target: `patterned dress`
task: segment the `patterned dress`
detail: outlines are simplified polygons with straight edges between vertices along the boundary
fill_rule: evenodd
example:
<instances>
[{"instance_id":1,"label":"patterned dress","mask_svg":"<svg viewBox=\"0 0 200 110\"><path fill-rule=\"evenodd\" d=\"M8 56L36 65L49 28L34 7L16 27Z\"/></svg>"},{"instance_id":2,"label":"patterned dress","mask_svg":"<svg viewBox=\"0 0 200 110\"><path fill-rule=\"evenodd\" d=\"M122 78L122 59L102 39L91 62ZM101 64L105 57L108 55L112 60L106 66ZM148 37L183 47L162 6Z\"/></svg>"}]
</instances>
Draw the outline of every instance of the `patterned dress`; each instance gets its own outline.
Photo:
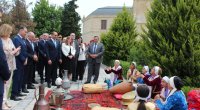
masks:
<instances>
[{"instance_id":1,"label":"patterned dress","mask_svg":"<svg viewBox=\"0 0 200 110\"><path fill-rule=\"evenodd\" d=\"M160 110L188 110L188 107L186 99L184 93L180 90L175 92L173 93L175 94L173 94L167 98L167 100L163 103L162 104L161 100L156 100L155 102L157 106L159 109Z\"/></svg>"}]
</instances>

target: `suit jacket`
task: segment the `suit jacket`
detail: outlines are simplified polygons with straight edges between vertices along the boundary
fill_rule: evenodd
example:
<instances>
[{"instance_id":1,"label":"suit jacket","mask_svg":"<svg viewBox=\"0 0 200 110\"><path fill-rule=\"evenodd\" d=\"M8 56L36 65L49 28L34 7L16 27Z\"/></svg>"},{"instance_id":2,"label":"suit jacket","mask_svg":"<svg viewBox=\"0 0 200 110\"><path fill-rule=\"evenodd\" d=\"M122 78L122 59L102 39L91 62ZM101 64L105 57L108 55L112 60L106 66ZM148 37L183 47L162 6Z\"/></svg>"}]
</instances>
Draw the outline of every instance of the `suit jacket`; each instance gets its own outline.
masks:
<instances>
[{"instance_id":1,"label":"suit jacket","mask_svg":"<svg viewBox=\"0 0 200 110\"><path fill-rule=\"evenodd\" d=\"M80 52L80 50L79 45L77 40L75 39L73 43L75 43L73 45L76 51L75 56L75 57L77 60Z\"/></svg>"},{"instance_id":2,"label":"suit jacket","mask_svg":"<svg viewBox=\"0 0 200 110\"><path fill-rule=\"evenodd\" d=\"M56 40L56 46L57 44L56 48L55 45L52 39L51 39L47 41L46 41L47 59L53 61L59 61L57 60L61 59L61 46L59 42L59 41Z\"/></svg>"},{"instance_id":3,"label":"suit jacket","mask_svg":"<svg viewBox=\"0 0 200 110\"><path fill-rule=\"evenodd\" d=\"M11 74L10 73L6 58L6 56L4 52L3 47L2 41L0 38L0 95L3 95L4 90L3 92L4 88L4 81L7 81L10 77Z\"/></svg>"},{"instance_id":4,"label":"suit jacket","mask_svg":"<svg viewBox=\"0 0 200 110\"><path fill-rule=\"evenodd\" d=\"M34 63L33 55L36 55L36 49L34 44L33 43L34 47L34 51L31 44L28 40L24 41L26 42L27 49L27 53L28 59L27 65L33 65Z\"/></svg>"},{"instance_id":5,"label":"suit jacket","mask_svg":"<svg viewBox=\"0 0 200 110\"><path fill-rule=\"evenodd\" d=\"M94 62L99 63L103 62L102 61L102 59L104 51L104 47L102 43L97 43L96 51L97 52L93 53L93 48L95 44L96 43L91 43L93 44L90 44L87 51L88 57L88 62L96 61ZM90 54L97 54L97 57L95 58L94 59L90 57Z\"/></svg>"},{"instance_id":6,"label":"suit jacket","mask_svg":"<svg viewBox=\"0 0 200 110\"><path fill-rule=\"evenodd\" d=\"M26 40L24 40L18 35L16 35L13 39L13 44L14 44L16 48L20 46L21 46L21 50L19 55L17 56L16 57L16 61L17 69L25 67L24 66L24 64L27 58L27 47L25 41Z\"/></svg>"},{"instance_id":7,"label":"suit jacket","mask_svg":"<svg viewBox=\"0 0 200 110\"><path fill-rule=\"evenodd\" d=\"M38 42L38 51L39 59L43 59L47 57L47 53L46 50L47 52L46 47L46 43L45 42L47 41L41 40Z\"/></svg>"}]
</instances>

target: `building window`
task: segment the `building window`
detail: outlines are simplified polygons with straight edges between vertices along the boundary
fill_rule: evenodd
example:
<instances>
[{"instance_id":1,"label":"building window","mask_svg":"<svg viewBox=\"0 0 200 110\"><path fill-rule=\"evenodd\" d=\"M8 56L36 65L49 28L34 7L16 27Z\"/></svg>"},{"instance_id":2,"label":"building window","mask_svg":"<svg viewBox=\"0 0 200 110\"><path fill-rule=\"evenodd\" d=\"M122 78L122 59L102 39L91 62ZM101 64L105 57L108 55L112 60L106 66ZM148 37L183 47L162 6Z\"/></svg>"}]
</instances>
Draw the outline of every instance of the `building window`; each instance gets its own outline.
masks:
<instances>
[{"instance_id":1,"label":"building window","mask_svg":"<svg viewBox=\"0 0 200 110\"><path fill-rule=\"evenodd\" d=\"M107 28L107 20L101 20L101 29L104 30Z\"/></svg>"}]
</instances>

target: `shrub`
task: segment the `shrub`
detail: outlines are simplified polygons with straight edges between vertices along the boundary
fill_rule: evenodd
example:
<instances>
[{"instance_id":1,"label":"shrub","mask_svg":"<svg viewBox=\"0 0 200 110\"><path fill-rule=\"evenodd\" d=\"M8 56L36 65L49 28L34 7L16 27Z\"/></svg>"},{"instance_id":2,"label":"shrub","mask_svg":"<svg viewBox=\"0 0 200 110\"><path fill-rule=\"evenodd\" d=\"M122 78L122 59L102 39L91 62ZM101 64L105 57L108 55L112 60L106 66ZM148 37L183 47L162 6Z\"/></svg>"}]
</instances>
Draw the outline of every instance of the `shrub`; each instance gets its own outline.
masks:
<instances>
[{"instance_id":1,"label":"shrub","mask_svg":"<svg viewBox=\"0 0 200 110\"><path fill-rule=\"evenodd\" d=\"M121 63L121 65L123 69L123 77L126 79L127 72L129 68L130 64L130 62L124 61L120 61Z\"/></svg>"},{"instance_id":2,"label":"shrub","mask_svg":"<svg viewBox=\"0 0 200 110\"><path fill-rule=\"evenodd\" d=\"M184 93L187 98L187 96L188 92L192 90L193 88L194 90L194 87L186 86L185 85L182 89L182 90Z\"/></svg>"}]
</instances>

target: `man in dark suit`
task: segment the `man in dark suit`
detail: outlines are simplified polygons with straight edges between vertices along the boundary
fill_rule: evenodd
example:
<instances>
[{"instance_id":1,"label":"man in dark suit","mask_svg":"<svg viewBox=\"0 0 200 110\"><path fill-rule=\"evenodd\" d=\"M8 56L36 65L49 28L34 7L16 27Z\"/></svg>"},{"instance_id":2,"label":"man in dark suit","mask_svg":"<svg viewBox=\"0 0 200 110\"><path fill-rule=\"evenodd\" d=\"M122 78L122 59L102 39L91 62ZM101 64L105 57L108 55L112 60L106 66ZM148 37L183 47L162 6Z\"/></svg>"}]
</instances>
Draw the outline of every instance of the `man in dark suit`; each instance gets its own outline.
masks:
<instances>
[{"instance_id":1,"label":"man in dark suit","mask_svg":"<svg viewBox=\"0 0 200 110\"><path fill-rule=\"evenodd\" d=\"M48 63L47 59L46 44L46 42L48 38L49 34L48 33L44 33L41 37L40 41L38 43L38 54L39 58L38 69L38 73L40 76L40 80L42 85L44 82L44 73L43 72L45 67L45 80L47 78L46 74L47 76L47 61Z\"/></svg>"},{"instance_id":2,"label":"man in dark suit","mask_svg":"<svg viewBox=\"0 0 200 110\"><path fill-rule=\"evenodd\" d=\"M75 33L71 33L70 35L73 40L73 44L72 45L75 49L76 50L74 64L73 62L72 69L73 67L72 72L72 81L76 82L78 78L77 72L76 71L77 67L77 63L80 51L79 45L77 39L75 39L76 35L75 37Z\"/></svg>"},{"instance_id":3,"label":"man in dark suit","mask_svg":"<svg viewBox=\"0 0 200 110\"><path fill-rule=\"evenodd\" d=\"M61 48L60 44L57 40L58 33L56 32L52 32L51 36L51 40L50 38L46 43L47 54L48 64L47 80L47 82L49 89L51 86L51 82L55 87L55 81L57 77L57 73L58 63L62 63L61 56Z\"/></svg>"},{"instance_id":4,"label":"man in dark suit","mask_svg":"<svg viewBox=\"0 0 200 110\"><path fill-rule=\"evenodd\" d=\"M34 66L33 64L34 68L34 72L32 73L34 73L32 79L32 83L37 84L39 83L35 80L35 74L37 70L38 72L38 59L36 62L34 59ZM39 39L38 38L34 38L33 42L35 50L35 54L37 55L38 58L38 45Z\"/></svg>"},{"instance_id":5,"label":"man in dark suit","mask_svg":"<svg viewBox=\"0 0 200 110\"><path fill-rule=\"evenodd\" d=\"M20 53L17 57L16 55L16 64L17 68L14 72L13 77L12 90L10 99L16 101L20 100L22 99L17 97L20 96L25 96L25 94L20 93L22 89L22 86L24 78L24 69L26 64L27 66L27 50L25 41L25 37L27 32L27 28L25 27L20 27L19 32L13 39L13 44L14 42L15 47L19 47L20 45L21 49Z\"/></svg>"},{"instance_id":6,"label":"man in dark suit","mask_svg":"<svg viewBox=\"0 0 200 110\"><path fill-rule=\"evenodd\" d=\"M2 109L3 98L4 90L4 82L8 80L9 79L11 74L10 73L6 58L6 56L3 49L3 46L1 38L0 39L0 110Z\"/></svg>"},{"instance_id":7,"label":"man in dark suit","mask_svg":"<svg viewBox=\"0 0 200 110\"><path fill-rule=\"evenodd\" d=\"M88 74L87 81L84 83L90 83L91 81L91 77L94 75L93 83L95 84L97 82L99 75L99 71L102 60L102 58L104 51L104 47L102 43L98 43L99 39L99 37L98 36L94 36L94 38L93 43L89 45L87 52L88 58Z\"/></svg>"},{"instance_id":8,"label":"man in dark suit","mask_svg":"<svg viewBox=\"0 0 200 110\"><path fill-rule=\"evenodd\" d=\"M28 93L27 89L31 89L35 89L34 85L32 83L33 74L35 74L34 68L35 70L34 65L35 61L38 61L38 59L35 46L33 40L34 42L35 36L36 35L32 32L28 32L26 41L25 41L27 48L27 54L28 58L27 65L25 67L24 81L23 83L22 92L27 93ZM27 85L27 88L26 87Z\"/></svg>"}]
</instances>

